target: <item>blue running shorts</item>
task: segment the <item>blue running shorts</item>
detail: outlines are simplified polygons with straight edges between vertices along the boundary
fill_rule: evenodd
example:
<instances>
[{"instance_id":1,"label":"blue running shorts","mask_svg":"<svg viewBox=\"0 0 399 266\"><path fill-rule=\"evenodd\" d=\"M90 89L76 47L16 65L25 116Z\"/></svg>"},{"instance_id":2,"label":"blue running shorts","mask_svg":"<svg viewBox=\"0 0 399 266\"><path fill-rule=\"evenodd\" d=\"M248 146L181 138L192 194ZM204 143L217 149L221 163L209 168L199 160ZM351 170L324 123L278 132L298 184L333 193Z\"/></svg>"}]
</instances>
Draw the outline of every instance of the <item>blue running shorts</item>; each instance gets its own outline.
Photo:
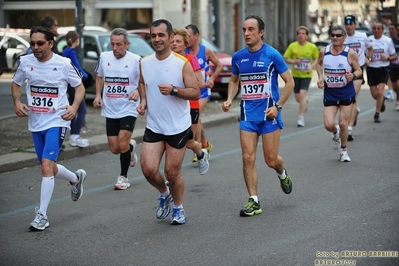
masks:
<instances>
[{"instance_id":1,"label":"blue running shorts","mask_svg":"<svg viewBox=\"0 0 399 266\"><path fill-rule=\"evenodd\" d=\"M38 159L40 164L42 164L42 158L45 158L55 162L57 161L60 151L61 147L66 135L67 129L66 127L54 127L46 130L41 131L37 132L32 132L33 141Z\"/></svg>"}]
</instances>

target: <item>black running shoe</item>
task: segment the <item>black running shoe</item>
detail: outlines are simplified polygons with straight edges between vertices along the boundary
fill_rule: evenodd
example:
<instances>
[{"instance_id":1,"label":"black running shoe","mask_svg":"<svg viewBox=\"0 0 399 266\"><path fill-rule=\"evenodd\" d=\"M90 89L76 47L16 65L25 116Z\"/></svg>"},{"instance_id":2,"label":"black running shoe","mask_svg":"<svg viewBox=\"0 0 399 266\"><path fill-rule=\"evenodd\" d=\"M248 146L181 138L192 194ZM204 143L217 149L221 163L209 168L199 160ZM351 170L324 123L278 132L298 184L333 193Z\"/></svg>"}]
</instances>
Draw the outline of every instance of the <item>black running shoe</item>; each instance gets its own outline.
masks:
<instances>
[{"instance_id":1,"label":"black running shoe","mask_svg":"<svg viewBox=\"0 0 399 266\"><path fill-rule=\"evenodd\" d=\"M262 212L262 210L260 206L260 202L258 203L256 203L252 197L249 197L247 202L243 209L242 208L239 215L244 217L247 216L253 216L257 214L261 214Z\"/></svg>"}]
</instances>

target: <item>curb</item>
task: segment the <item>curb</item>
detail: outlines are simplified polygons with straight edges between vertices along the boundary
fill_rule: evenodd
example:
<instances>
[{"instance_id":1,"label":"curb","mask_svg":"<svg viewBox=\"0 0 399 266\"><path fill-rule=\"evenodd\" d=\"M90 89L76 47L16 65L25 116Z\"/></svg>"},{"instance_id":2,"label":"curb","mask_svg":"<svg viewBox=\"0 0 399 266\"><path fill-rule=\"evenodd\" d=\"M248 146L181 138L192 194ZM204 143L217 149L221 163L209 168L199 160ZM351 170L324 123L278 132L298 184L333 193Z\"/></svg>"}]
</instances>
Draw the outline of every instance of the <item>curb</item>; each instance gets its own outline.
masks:
<instances>
[{"instance_id":1,"label":"curb","mask_svg":"<svg viewBox=\"0 0 399 266\"><path fill-rule=\"evenodd\" d=\"M33 148L30 151L18 152L2 155L0 157L0 174L18 170L29 167L38 166L39 163ZM66 148L59 154L58 161L89 155L100 152L109 150L106 133L101 135L98 135L88 138L90 142L90 146L85 148L79 148L71 147L65 144ZM236 107L225 113L219 113L205 116L201 118L203 125L207 128L231 123L238 122L240 107ZM138 128L133 131L132 139L133 137L137 143L141 143L143 138L144 128Z\"/></svg>"}]
</instances>

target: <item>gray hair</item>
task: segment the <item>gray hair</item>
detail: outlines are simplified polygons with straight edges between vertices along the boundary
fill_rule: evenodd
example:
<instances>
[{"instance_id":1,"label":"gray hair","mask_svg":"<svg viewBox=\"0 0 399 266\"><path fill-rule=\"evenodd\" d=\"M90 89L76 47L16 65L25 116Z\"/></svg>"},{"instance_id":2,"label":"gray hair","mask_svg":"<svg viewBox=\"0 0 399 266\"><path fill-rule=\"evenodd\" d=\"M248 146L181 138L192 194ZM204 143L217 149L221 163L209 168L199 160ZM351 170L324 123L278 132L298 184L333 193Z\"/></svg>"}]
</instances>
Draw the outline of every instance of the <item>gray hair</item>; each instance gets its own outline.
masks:
<instances>
[{"instance_id":1,"label":"gray hair","mask_svg":"<svg viewBox=\"0 0 399 266\"><path fill-rule=\"evenodd\" d=\"M125 42L129 42L128 34L126 30L122 28L116 28L112 30L111 34L112 35L110 36L115 35L119 36L122 35L124 36L124 40Z\"/></svg>"},{"instance_id":2,"label":"gray hair","mask_svg":"<svg viewBox=\"0 0 399 266\"><path fill-rule=\"evenodd\" d=\"M347 32L344 26L338 25L336 25L332 27L330 31L330 33L331 35L332 31L339 30L341 30L343 35L346 35L347 33Z\"/></svg>"}]
</instances>

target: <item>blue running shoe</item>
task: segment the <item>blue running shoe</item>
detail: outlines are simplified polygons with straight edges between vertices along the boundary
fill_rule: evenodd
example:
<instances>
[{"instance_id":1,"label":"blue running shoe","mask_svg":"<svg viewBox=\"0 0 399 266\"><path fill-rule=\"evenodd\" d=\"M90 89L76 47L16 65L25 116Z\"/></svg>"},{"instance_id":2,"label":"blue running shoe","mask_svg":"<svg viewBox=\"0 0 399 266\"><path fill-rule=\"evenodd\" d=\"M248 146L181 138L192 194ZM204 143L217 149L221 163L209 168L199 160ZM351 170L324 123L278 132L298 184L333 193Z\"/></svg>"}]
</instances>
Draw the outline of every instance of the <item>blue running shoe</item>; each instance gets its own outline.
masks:
<instances>
[{"instance_id":1,"label":"blue running shoe","mask_svg":"<svg viewBox=\"0 0 399 266\"><path fill-rule=\"evenodd\" d=\"M173 225L181 225L186 223L186 221L185 212L183 208L173 208L173 213L171 223Z\"/></svg>"},{"instance_id":2,"label":"blue running shoe","mask_svg":"<svg viewBox=\"0 0 399 266\"><path fill-rule=\"evenodd\" d=\"M165 198L164 199L161 195L158 199L160 201L159 206L156 213L156 217L159 219L164 219L170 214L171 210L170 204L173 200L172 195L170 194Z\"/></svg>"}]
</instances>

